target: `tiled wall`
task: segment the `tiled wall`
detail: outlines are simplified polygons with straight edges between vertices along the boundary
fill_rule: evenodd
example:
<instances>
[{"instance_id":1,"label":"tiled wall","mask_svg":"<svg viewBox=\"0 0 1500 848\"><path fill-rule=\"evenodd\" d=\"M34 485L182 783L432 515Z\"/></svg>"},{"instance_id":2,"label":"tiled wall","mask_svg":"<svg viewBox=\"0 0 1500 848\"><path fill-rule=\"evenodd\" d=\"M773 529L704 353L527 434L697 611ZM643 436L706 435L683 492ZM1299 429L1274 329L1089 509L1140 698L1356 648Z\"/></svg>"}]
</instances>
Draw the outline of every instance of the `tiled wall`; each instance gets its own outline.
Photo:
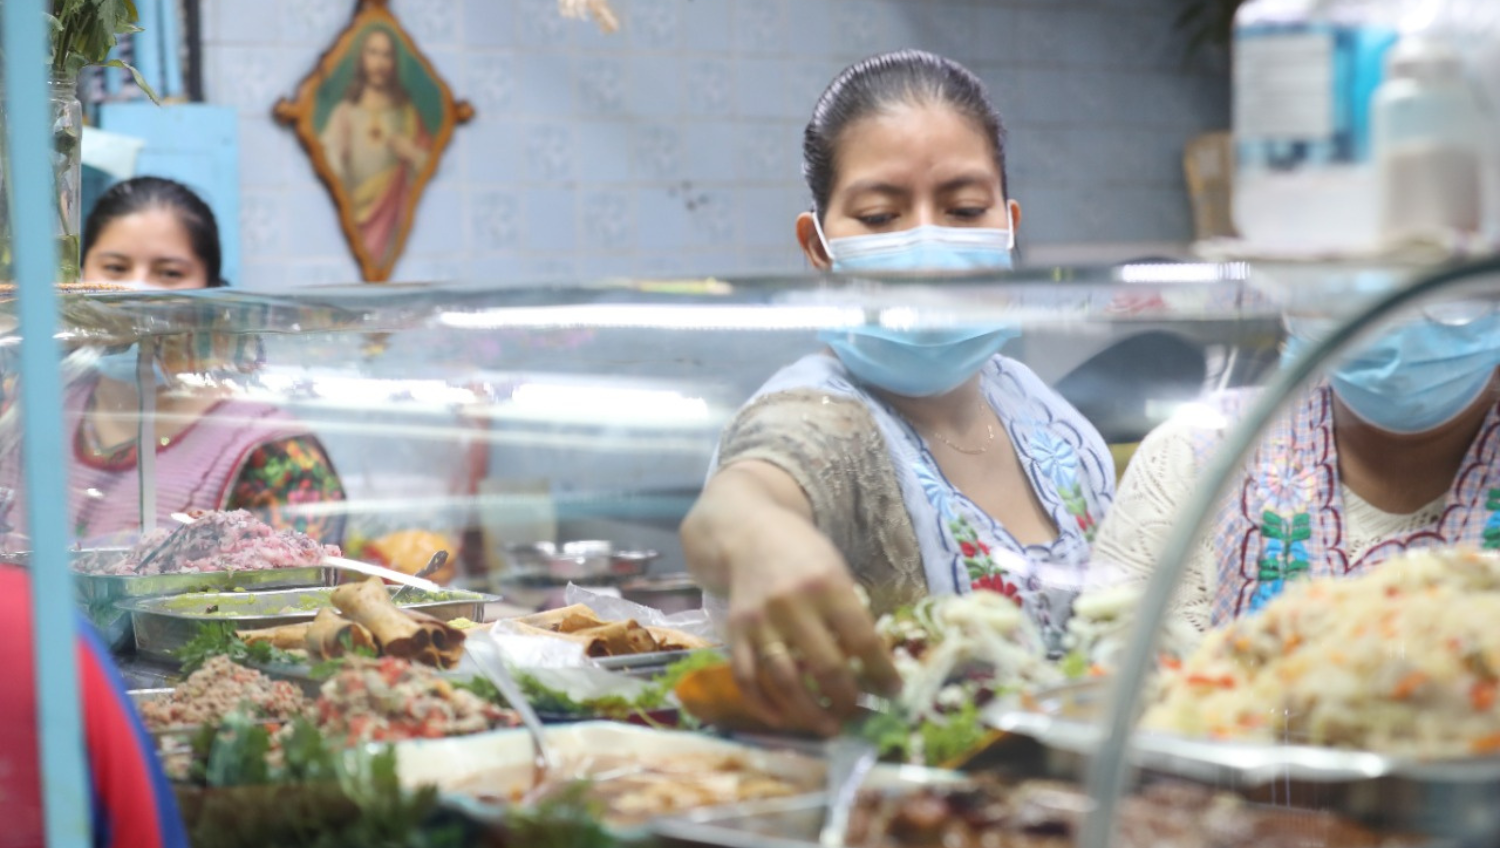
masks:
<instances>
[{"instance_id":1,"label":"tiled wall","mask_svg":"<svg viewBox=\"0 0 1500 848\"><path fill-rule=\"evenodd\" d=\"M792 218L807 203L799 174L800 130L819 92L844 65L875 52L907 45L935 50L963 60L986 79L1011 127L1014 194L1026 209L1023 236L1033 248L1186 241L1191 223L1179 165L1182 143L1194 133L1228 124L1228 91L1223 69L1187 68L1171 26L1178 0L615 0L626 28L612 37L557 16L555 0L391 0L391 5L457 93L475 104L479 116L458 133L423 201L397 279L461 278L495 283L616 275L795 271L803 266L792 239ZM205 70L208 99L238 107L241 123L245 284L267 289L356 278L329 199L290 132L270 121L271 104L294 87L346 21L353 3L336 0L205 0Z\"/></svg>"}]
</instances>

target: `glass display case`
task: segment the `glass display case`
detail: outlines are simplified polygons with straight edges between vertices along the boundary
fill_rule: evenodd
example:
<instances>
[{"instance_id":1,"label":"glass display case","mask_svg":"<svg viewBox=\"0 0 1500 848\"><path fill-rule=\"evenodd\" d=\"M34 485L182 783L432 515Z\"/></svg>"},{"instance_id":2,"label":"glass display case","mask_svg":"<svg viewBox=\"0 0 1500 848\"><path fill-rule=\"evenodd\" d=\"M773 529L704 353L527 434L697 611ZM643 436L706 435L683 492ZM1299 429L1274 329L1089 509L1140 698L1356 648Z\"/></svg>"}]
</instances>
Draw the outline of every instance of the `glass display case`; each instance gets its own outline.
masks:
<instances>
[{"instance_id":1,"label":"glass display case","mask_svg":"<svg viewBox=\"0 0 1500 848\"><path fill-rule=\"evenodd\" d=\"M1123 470L1146 434L1171 419L1212 418L1225 448L1209 454L1201 491L1184 500L1147 595L1132 599L1117 620L1163 621L1195 537L1281 400L1306 389L1342 345L1378 337L1366 325L1406 309L1462 326L1495 302L1488 265L1436 277L1416 267L1322 267L1182 263L1087 269L1035 269L994 278L633 281L544 289L452 285L327 288L275 296L233 291L63 294L64 440L71 454L68 523L77 549L112 551L206 511L242 506L277 525L297 527L357 558L415 572L434 548L449 549L457 566L437 576L449 586L502 596L509 615L562 604L569 582L669 613L701 606L687 576L677 528L703 487L720 433L757 389L783 367L823 349L823 338L861 327L922 331L977 324L1014 326L1020 334L1001 351L1051 384L1100 431ZM1062 686L986 712L984 722L1014 736L1031 736L1052 752L1045 767L1003 747L985 751L972 767L1051 777L1085 778L1103 817L1091 820L1109 835L1128 760L1123 747L1153 675L1155 635L1142 628L1111 662L1131 687ZM1350 782L1375 754L1325 751L1311 766L1301 746L1226 747L1200 740L1147 749L1145 768L1285 806L1321 808L1366 824L1435 832L1428 817L1382 818ZM720 816L679 817L662 832L698 844L731 844L775 819L787 839L802 840L807 810L788 819L751 805ZM26 495L18 474L0 465L7 493L6 550L24 555ZM1278 368L1289 322L1318 320L1326 330L1288 370ZM80 592L97 623L117 626L135 602L98 588ZM1339 792L1273 791L1325 766L1346 780ZM7 400L0 457L15 463L16 407ZM1214 399L1265 386L1230 419ZM1 312L0 357L10 356L21 328ZM1071 724L1051 708L1066 701L1087 717ZM116 629L123 663L132 667L130 632ZM116 378L128 391L98 391L101 381ZM1477 795L1443 795L1466 810ZM1433 811L1409 793L1400 802Z\"/></svg>"},{"instance_id":2,"label":"glass display case","mask_svg":"<svg viewBox=\"0 0 1500 848\"><path fill-rule=\"evenodd\" d=\"M233 476L254 448L293 433L309 433L326 453L343 495L336 501L294 491L277 508L280 519L315 523L330 540L354 547L397 531L430 529L463 550L463 577L476 585L506 568L506 546L602 539L629 551L654 551L653 575L683 571L675 530L706 476L719 431L775 371L820 348L818 333L857 325L997 320L1022 328L1003 353L1029 366L1089 416L1111 444L1127 448L1176 408L1208 389L1258 382L1273 364L1281 327L1275 303L1234 266L1182 265L1059 271L1011 280L891 283L804 279L626 283L558 290L498 289L458 286L331 288L273 297L232 291L72 296L64 300L69 443L89 467L96 467L100 424L118 449L125 435L166 447L125 456L107 496L95 478L73 481L75 539L86 548L124 544L137 531L168 523L187 507L218 508L232 501ZM140 390L104 402L87 391L125 356L141 362ZM198 454L186 473L175 456L192 451L204 421L213 423L215 450ZM89 520L98 501L110 501L109 520ZM185 474L196 479L191 492L162 476Z\"/></svg>"}]
</instances>

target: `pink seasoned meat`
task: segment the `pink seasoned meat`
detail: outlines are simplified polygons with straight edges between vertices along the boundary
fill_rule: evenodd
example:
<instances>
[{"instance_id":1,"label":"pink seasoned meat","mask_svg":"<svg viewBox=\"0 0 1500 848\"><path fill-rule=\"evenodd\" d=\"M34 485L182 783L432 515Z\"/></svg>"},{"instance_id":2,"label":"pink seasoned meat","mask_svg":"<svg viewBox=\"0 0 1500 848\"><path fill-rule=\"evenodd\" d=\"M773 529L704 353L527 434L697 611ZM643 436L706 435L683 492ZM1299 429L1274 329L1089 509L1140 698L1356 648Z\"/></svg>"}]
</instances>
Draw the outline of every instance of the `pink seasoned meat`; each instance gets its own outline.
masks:
<instances>
[{"instance_id":1,"label":"pink seasoned meat","mask_svg":"<svg viewBox=\"0 0 1500 848\"><path fill-rule=\"evenodd\" d=\"M195 515L196 522L170 530L158 530L145 536L121 559L106 561L98 558L77 564L80 570L98 574L141 575L259 570L316 566L327 556L340 556L339 547L332 545L323 545L305 534L292 530L276 530L242 510L226 512L206 512ZM148 560L144 568L137 570L143 560Z\"/></svg>"}]
</instances>

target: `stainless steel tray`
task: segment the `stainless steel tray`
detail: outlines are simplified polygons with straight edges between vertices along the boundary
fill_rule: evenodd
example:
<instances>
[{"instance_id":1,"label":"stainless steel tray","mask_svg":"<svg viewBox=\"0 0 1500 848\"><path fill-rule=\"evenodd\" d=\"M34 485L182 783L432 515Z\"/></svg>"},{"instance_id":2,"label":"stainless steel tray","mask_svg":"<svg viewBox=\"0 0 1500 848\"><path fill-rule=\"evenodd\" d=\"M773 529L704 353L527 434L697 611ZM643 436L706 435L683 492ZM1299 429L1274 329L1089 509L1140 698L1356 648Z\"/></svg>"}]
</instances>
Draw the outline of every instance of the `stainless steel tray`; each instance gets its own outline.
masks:
<instances>
[{"instance_id":1,"label":"stainless steel tray","mask_svg":"<svg viewBox=\"0 0 1500 848\"><path fill-rule=\"evenodd\" d=\"M1363 751L1294 744L1199 739L1154 731L1137 731L1131 740L1132 762L1137 766L1199 780L1253 787L1280 780L1335 782L1395 776L1424 780L1467 782L1493 782L1500 791L1500 756L1442 760L1422 760ZM1000 704L983 712L984 723L995 729L1031 737L1049 746L1080 754L1092 754L1102 735L1101 717L1108 691L1103 683L1094 682L1065 686L1037 694L1035 710Z\"/></svg>"},{"instance_id":2,"label":"stainless steel tray","mask_svg":"<svg viewBox=\"0 0 1500 848\"><path fill-rule=\"evenodd\" d=\"M137 653L173 661L176 651L197 635L204 623L218 621L230 622L240 629L258 629L310 621L316 616L318 601L323 606L331 606L327 599L334 589L325 587L255 592L203 593L165 597L127 599L117 604L131 614ZM418 610L441 619L466 618L477 621L482 620L486 604L499 600L496 596L475 592L447 590L457 597L409 604L404 597L399 604L403 608ZM228 614L208 614L207 609L215 605L234 612ZM400 588L387 587L393 594Z\"/></svg>"},{"instance_id":3,"label":"stainless steel tray","mask_svg":"<svg viewBox=\"0 0 1500 848\"><path fill-rule=\"evenodd\" d=\"M318 566L261 570L168 574L137 576L73 573L75 593L82 603L92 605L142 597L155 597L205 592L227 592L237 589L256 591L261 590L333 586L337 569Z\"/></svg>"},{"instance_id":4,"label":"stainless steel tray","mask_svg":"<svg viewBox=\"0 0 1500 848\"><path fill-rule=\"evenodd\" d=\"M662 846L697 846L701 848L821 848L819 836L827 811L826 795L815 794L687 812L679 816L657 819L650 826ZM1418 845L1454 848L1460 844L1451 841L1419 838Z\"/></svg>"},{"instance_id":5,"label":"stainless steel tray","mask_svg":"<svg viewBox=\"0 0 1500 848\"><path fill-rule=\"evenodd\" d=\"M133 642L132 618L117 606L119 602L131 598L168 596L200 592L228 592L236 589L253 590L332 586L336 578L336 570L319 566L245 571L143 575L104 575L73 571L72 576L76 602L95 625L111 648L119 651ZM74 560L84 556L125 555L127 548L79 550L72 552Z\"/></svg>"},{"instance_id":6,"label":"stainless steel tray","mask_svg":"<svg viewBox=\"0 0 1500 848\"><path fill-rule=\"evenodd\" d=\"M692 651L682 650L596 658L594 662L602 668L614 671L660 670L690 655Z\"/></svg>"},{"instance_id":7,"label":"stainless steel tray","mask_svg":"<svg viewBox=\"0 0 1500 848\"><path fill-rule=\"evenodd\" d=\"M1495 844L1500 841L1500 806L1493 802L1500 794L1500 757L1424 761L1369 752L1303 745L1197 739L1154 731L1136 731L1128 748L1131 764L1149 774L1171 776L1236 792L1249 798L1293 806L1334 810L1375 828L1421 833L1463 844ZM1109 692L1104 681L1090 681L1037 694L1033 710L999 704L982 712L989 727L1036 741L1053 754L1049 760L1075 771L1097 748L1103 732L1101 715Z\"/></svg>"}]
</instances>

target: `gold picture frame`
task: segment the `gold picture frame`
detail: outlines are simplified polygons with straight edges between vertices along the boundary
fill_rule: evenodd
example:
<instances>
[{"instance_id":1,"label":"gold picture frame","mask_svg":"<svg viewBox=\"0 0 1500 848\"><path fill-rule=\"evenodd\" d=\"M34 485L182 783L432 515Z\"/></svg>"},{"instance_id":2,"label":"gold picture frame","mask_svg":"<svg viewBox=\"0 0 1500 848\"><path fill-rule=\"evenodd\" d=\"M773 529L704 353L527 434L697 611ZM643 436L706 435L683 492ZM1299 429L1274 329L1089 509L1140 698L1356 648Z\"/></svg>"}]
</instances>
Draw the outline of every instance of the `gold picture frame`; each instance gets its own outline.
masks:
<instances>
[{"instance_id":1,"label":"gold picture frame","mask_svg":"<svg viewBox=\"0 0 1500 848\"><path fill-rule=\"evenodd\" d=\"M367 282L387 282L405 248L422 193L434 175L456 128L474 118L473 106L454 97L452 91L388 7L389 0L358 0L353 18L298 86L293 98L280 100L273 109L275 120L293 129L334 201L343 232Z\"/></svg>"}]
</instances>

